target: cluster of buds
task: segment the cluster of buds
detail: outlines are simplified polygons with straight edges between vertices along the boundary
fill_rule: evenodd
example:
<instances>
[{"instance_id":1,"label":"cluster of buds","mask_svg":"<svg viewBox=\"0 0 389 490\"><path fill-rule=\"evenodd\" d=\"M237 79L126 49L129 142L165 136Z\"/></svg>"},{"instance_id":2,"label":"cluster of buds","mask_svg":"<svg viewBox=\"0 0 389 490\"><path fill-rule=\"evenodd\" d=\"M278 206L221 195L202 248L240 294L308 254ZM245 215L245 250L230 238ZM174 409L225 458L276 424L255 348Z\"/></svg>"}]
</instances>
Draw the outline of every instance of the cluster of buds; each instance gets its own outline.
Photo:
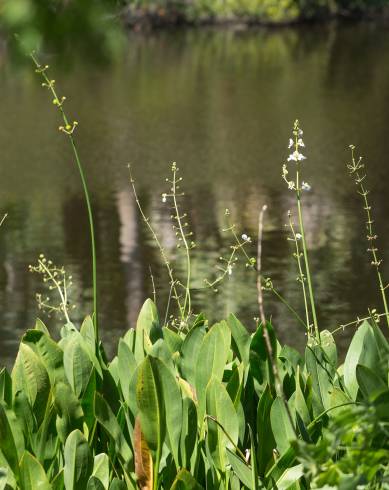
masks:
<instances>
[{"instance_id":1,"label":"cluster of buds","mask_svg":"<svg viewBox=\"0 0 389 490\"><path fill-rule=\"evenodd\" d=\"M68 135L72 135L78 125L78 122L74 120L72 124L66 124L65 126L61 126L59 127L59 131L63 132Z\"/></svg>"},{"instance_id":2,"label":"cluster of buds","mask_svg":"<svg viewBox=\"0 0 389 490\"><path fill-rule=\"evenodd\" d=\"M44 254L40 254L36 265L29 265L29 272L41 274L44 283L49 291L56 291L59 297L56 301L48 295L44 295L40 293L35 294L39 309L44 311L50 316L55 313L63 314L66 319L70 323L69 310L75 309L76 305L71 305L68 298L70 289L72 285L72 276L68 275L64 267L57 267L52 261L47 259Z\"/></svg>"}]
</instances>

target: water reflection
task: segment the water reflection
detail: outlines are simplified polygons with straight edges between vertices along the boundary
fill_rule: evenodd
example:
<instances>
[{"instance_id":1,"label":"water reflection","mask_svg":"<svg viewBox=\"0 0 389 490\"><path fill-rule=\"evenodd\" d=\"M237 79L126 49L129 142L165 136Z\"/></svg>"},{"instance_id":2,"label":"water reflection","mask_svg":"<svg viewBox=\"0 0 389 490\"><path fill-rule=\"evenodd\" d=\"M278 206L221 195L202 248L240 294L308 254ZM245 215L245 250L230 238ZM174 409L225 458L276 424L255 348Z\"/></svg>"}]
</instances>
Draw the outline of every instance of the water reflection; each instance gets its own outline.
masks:
<instances>
[{"instance_id":1,"label":"water reflection","mask_svg":"<svg viewBox=\"0 0 389 490\"><path fill-rule=\"evenodd\" d=\"M265 202L269 207L265 221L263 269L287 299L301 310L301 298L285 226L288 208L294 210L293 196L288 193L280 177L292 120L298 115L304 127L308 153L304 177L313 187L306 196L305 217L321 326L331 328L366 312L368 306L379 306L379 298L365 249L363 217L358 197L345 172L348 143L357 143L368 157L372 195L381 249L389 242L386 150L386 129L389 123L389 65L383 62L389 54L388 31L370 24L270 31L219 32L215 31L160 33L148 38L130 36L127 57L108 69L84 67L80 61L71 71L56 69L59 85L68 98L69 111L81 122L78 137L89 178L96 217L99 266L99 290L102 332L111 349L120 334L132 324L145 297L152 294L150 267L156 283L158 303L163 316L169 292L167 273L156 248L140 218L128 182L127 162L132 162L141 200L168 253L176 260L177 273L182 275L185 263L182 253L176 249L169 210L161 201L171 160L179 162L187 195L183 201L198 246L193 255L194 308L204 310L213 321L234 311L250 328L257 313L255 279L242 262L216 295L204 289L203 279L214 277L219 256L228 254L232 238L224 232L224 209L228 207L240 230L255 237L259 209ZM2 55L0 77L0 211L10 215L0 234L0 362L11 362L20 334L33 323L37 313L33 293L42 289L38 278L26 271L41 251L63 265L74 275L74 299L78 305L73 319L78 322L91 308L91 278L87 219L79 183L66 140L54 130L58 125L57 116L32 72L16 72ZM302 345L303 334L278 301L266 294L265 306L281 337L296 346ZM348 334L344 333L341 342L347 346ZM48 323L55 332L56 323L49 319Z\"/></svg>"}]
</instances>

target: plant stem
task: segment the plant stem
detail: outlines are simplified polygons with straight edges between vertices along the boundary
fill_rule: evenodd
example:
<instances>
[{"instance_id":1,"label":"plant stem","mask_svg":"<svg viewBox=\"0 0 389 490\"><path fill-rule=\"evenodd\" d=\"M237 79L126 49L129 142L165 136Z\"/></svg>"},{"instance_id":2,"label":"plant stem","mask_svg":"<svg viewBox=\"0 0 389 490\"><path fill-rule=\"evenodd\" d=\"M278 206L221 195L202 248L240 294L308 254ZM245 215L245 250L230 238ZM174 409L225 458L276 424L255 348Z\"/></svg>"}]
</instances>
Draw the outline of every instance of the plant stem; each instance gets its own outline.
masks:
<instances>
[{"instance_id":1,"label":"plant stem","mask_svg":"<svg viewBox=\"0 0 389 490\"><path fill-rule=\"evenodd\" d=\"M309 315L308 303L305 284L305 277L302 269L301 258L301 254L298 242L299 242L295 231L290 212L289 213L289 225L292 232L293 238L295 245L296 250L295 255L298 266L299 273L299 277L302 287L306 317L306 320L308 332L309 334L311 329Z\"/></svg>"},{"instance_id":2,"label":"plant stem","mask_svg":"<svg viewBox=\"0 0 389 490\"><path fill-rule=\"evenodd\" d=\"M183 307L184 315L189 316L191 309L191 296L190 292L191 272L191 266L190 249L187 240L187 236L183 228L181 217L179 211L177 200L177 181L176 174L178 169L173 162L173 181L172 196L176 215L175 217L178 224L178 227L185 250L186 255L187 269L187 278L185 290L185 298ZM186 309L189 311L186 313Z\"/></svg>"},{"instance_id":3,"label":"plant stem","mask_svg":"<svg viewBox=\"0 0 389 490\"><path fill-rule=\"evenodd\" d=\"M36 67L38 74L39 72L45 81L44 85L50 90L54 98L53 103L56 105L60 112L65 126L62 130L69 138L78 170L82 185L87 209L90 232L92 263L93 302L93 309L94 313L93 318L94 327L96 342L96 346L98 343L98 315L97 292L97 261L96 252L95 231L92 208L89 192L85 175L73 135L74 129L77 123L70 124L63 107L64 98L59 98L54 87L54 80L50 80L46 74L47 66L43 68L35 57L33 53L31 53L31 57ZM70 130L67 128L73 128Z\"/></svg>"},{"instance_id":4,"label":"plant stem","mask_svg":"<svg viewBox=\"0 0 389 490\"><path fill-rule=\"evenodd\" d=\"M263 205L259 214L258 231L257 257L257 285L258 303L261 321L265 325L266 321L263 303L262 278L262 248L263 228L263 224L264 214L267 209L267 205Z\"/></svg>"},{"instance_id":5,"label":"plant stem","mask_svg":"<svg viewBox=\"0 0 389 490\"><path fill-rule=\"evenodd\" d=\"M299 223L300 228L303 251L304 260L305 264L308 288L310 301L313 320L316 338L319 344L320 342L320 334L319 332L314 299L313 289L311 279L308 256L305 233L302 213L301 194L301 190L299 180L299 163L297 163L296 180L296 189L297 203Z\"/></svg>"}]
</instances>

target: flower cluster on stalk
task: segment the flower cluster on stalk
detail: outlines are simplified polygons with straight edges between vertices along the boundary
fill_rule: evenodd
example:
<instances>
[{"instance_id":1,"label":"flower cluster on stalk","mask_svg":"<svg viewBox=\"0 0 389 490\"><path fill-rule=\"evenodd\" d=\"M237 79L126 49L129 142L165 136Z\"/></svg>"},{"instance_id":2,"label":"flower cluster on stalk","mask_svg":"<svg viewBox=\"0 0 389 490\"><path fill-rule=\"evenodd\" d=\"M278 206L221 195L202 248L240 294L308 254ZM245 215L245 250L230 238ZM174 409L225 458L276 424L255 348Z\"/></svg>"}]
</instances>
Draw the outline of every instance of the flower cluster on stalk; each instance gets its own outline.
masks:
<instances>
[{"instance_id":1,"label":"flower cluster on stalk","mask_svg":"<svg viewBox=\"0 0 389 490\"><path fill-rule=\"evenodd\" d=\"M287 162L283 164L282 169L282 174L283 180L288 184L288 189L293 190L298 192L303 191L307 191L311 190L311 185L303 181L299 187L295 180L290 179L289 176L288 163L293 161L297 165L302 161L306 160L306 156L300 151L301 148L305 148L305 144L302 138L304 132L300 129L298 120L296 120L294 124L293 132L292 133L293 137L289 138L288 149L294 150L288 155Z\"/></svg>"}]
</instances>

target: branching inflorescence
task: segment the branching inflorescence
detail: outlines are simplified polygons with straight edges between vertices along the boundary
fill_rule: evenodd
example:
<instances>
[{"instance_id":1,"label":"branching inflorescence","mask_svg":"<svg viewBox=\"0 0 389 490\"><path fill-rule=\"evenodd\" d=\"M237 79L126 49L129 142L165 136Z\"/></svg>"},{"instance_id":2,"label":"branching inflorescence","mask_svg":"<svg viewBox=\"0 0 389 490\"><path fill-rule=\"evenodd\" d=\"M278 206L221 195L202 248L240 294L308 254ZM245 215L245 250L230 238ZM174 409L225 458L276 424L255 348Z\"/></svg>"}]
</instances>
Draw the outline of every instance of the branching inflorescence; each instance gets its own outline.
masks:
<instances>
[{"instance_id":1,"label":"branching inflorescence","mask_svg":"<svg viewBox=\"0 0 389 490\"><path fill-rule=\"evenodd\" d=\"M48 295L44 295L41 293L37 293L36 297L39 309L46 312L50 316L55 313L63 314L67 323L71 322L69 314L69 311L77 307L69 302L69 291L72 285L72 276L67 274L65 268L56 266L52 261L47 259L42 253L38 258L37 265L29 265L29 271L40 274L49 291L57 291L59 298L59 302L54 300Z\"/></svg>"},{"instance_id":2,"label":"branching inflorescence","mask_svg":"<svg viewBox=\"0 0 389 490\"><path fill-rule=\"evenodd\" d=\"M351 163L347 164L347 168L350 176L353 178L358 189L358 194L363 198L363 208L366 213L366 224L368 247L367 251L371 256L371 265L375 268L380 292L381 294L388 326L389 326L389 314L386 296L386 289L388 288L388 284L384 285L380 269L382 261L378 254L378 249L376 243L378 237L373 228L374 220L372 219L371 208L368 198L369 190L365 187L366 175L365 167L362 161L362 157L356 158L355 155L355 146L350 144L351 156Z\"/></svg>"},{"instance_id":3,"label":"branching inflorescence","mask_svg":"<svg viewBox=\"0 0 389 490\"><path fill-rule=\"evenodd\" d=\"M320 337L311 277L306 240L302 210L302 192L310 190L311 186L308 183L301 180L301 162L307 158L299 151L306 146L302 139L303 132L299 125L299 121L296 120L293 127L292 136L289 140L288 148L293 151L288 157L287 161L282 168L282 177L287 184L289 189L295 192L297 202L297 206L299 226L299 231L296 233L292 230L293 235L296 246L296 259L298 259L299 273L299 279L303 287L304 300L306 307L306 312L307 322L309 319L305 288L305 280L307 283L308 295L316 340L320 343ZM293 180L289 178L289 174L288 165L292 161L295 165L295 175ZM302 269L300 259L300 251L297 245L297 240L301 241L302 255L305 271ZM308 333L311 329L310 325L308 322Z\"/></svg>"}]
</instances>

